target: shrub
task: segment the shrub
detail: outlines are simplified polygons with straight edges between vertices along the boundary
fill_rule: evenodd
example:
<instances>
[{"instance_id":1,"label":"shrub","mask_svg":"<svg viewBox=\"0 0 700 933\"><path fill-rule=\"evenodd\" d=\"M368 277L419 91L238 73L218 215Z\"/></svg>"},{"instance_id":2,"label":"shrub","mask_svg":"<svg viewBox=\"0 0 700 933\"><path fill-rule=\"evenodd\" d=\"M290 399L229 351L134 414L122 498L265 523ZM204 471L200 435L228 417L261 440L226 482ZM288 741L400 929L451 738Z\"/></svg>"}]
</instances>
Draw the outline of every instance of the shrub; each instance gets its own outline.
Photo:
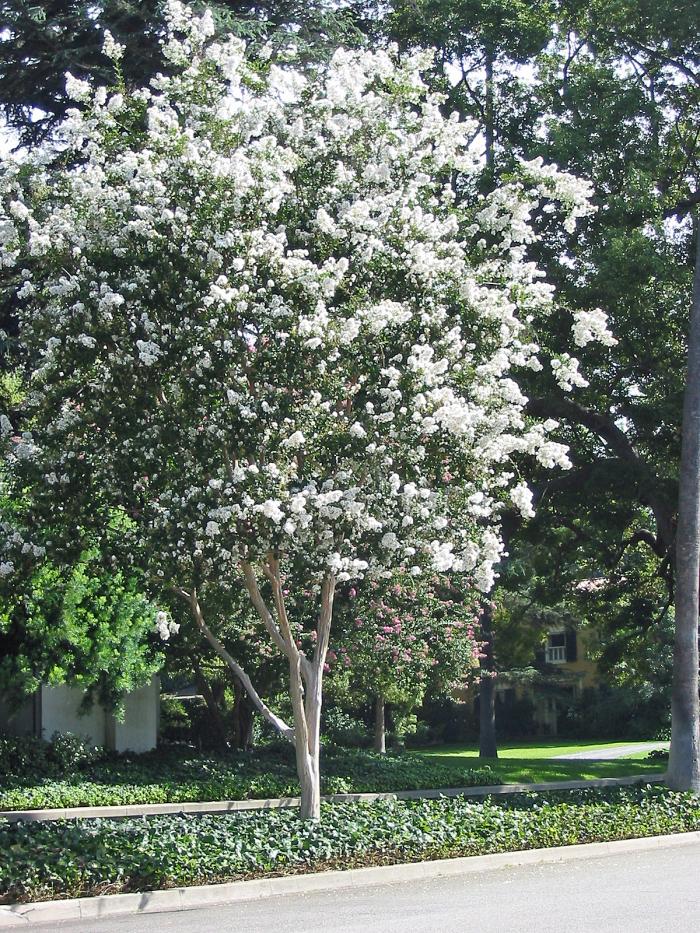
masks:
<instances>
[{"instance_id":1,"label":"shrub","mask_svg":"<svg viewBox=\"0 0 700 933\"><path fill-rule=\"evenodd\" d=\"M181 699L170 696L162 696L160 708L160 735L162 739L172 742L191 740L191 723L184 703Z\"/></svg>"},{"instance_id":2,"label":"shrub","mask_svg":"<svg viewBox=\"0 0 700 933\"><path fill-rule=\"evenodd\" d=\"M48 755L59 771L64 773L85 768L103 758L105 754L104 749L91 743L88 737L83 737L68 733L55 732L49 744Z\"/></svg>"},{"instance_id":3,"label":"shrub","mask_svg":"<svg viewBox=\"0 0 700 933\"><path fill-rule=\"evenodd\" d=\"M28 781L49 777L60 777L68 773L87 768L105 758L105 749L93 745L87 737L82 737L67 733L55 732L49 742L33 736L0 736L0 782L5 782L9 779Z\"/></svg>"},{"instance_id":4,"label":"shrub","mask_svg":"<svg viewBox=\"0 0 700 933\"><path fill-rule=\"evenodd\" d=\"M17 775L25 778L35 774L43 774L49 770L48 750L49 744L41 739L31 736L0 736L0 779L6 776Z\"/></svg>"},{"instance_id":5,"label":"shrub","mask_svg":"<svg viewBox=\"0 0 700 933\"><path fill-rule=\"evenodd\" d=\"M450 698L441 698L427 697L418 713L419 723L415 737L410 737L410 745L424 745L436 743L458 743L478 741L478 723L472 702L457 701Z\"/></svg>"},{"instance_id":6,"label":"shrub","mask_svg":"<svg viewBox=\"0 0 700 933\"><path fill-rule=\"evenodd\" d=\"M366 747L369 743L369 736L367 727L363 721L354 717L344 710L336 707L329 707L324 715L324 724L323 737L329 744L347 747Z\"/></svg>"},{"instance_id":7,"label":"shrub","mask_svg":"<svg viewBox=\"0 0 700 933\"><path fill-rule=\"evenodd\" d=\"M574 701L560 720L560 735L585 738L616 739L622 736L647 739L650 735L658 735L668 723L669 707L665 698L657 693L649 696L631 688L602 685L597 688L586 689Z\"/></svg>"}]
</instances>

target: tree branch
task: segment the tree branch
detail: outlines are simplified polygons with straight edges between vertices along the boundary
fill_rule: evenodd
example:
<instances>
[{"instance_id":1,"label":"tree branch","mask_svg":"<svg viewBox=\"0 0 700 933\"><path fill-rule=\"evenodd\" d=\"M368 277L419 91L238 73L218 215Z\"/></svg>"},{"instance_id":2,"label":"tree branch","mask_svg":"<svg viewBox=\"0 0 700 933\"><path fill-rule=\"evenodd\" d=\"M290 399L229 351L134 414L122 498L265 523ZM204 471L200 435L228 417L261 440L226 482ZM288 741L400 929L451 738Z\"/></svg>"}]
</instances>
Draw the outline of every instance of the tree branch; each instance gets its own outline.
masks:
<instances>
[{"instance_id":1,"label":"tree branch","mask_svg":"<svg viewBox=\"0 0 700 933\"><path fill-rule=\"evenodd\" d=\"M273 618L260 592L252 565L246 561L242 561L241 565L247 590L254 607L264 624L274 643L287 658L290 654L289 647Z\"/></svg>"},{"instance_id":2,"label":"tree branch","mask_svg":"<svg viewBox=\"0 0 700 933\"><path fill-rule=\"evenodd\" d=\"M644 543L648 545L656 555L663 558L665 556L666 550L660 542L657 536L647 529L640 529L632 534L629 538L623 540L611 566L615 567L619 564L627 548L635 546L640 543Z\"/></svg>"},{"instance_id":3,"label":"tree branch","mask_svg":"<svg viewBox=\"0 0 700 933\"><path fill-rule=\"evenodd\" d=\"M688 197L677 202L670 207L664 210L663 215L666 218L674 216L683 216L692 211L700 202L700 192L695 192Z\"/></svg>"},{"instance_id":4,"label":"tree branch","mask_svg":"<svg viewBox=\"0 0 700 933\"><path fill-rule=\"evenodd\" d=\"M657 538L664 554L672 546L674 538L674 524L672 508L659 488L660 484L658 478L638 454L629 438L616 424L611 415L589 410L571 399L560 397L530 399L526 407L527 413L540 418L558 418L581 425L604 441L620 460L634 467L643 485L643 494L639 500L651 508L657 525Z\"/></svg>"},{"instance_id":5,"label":"tree branch","mask_svg":"<svg viewBox=\"0 0 700 933\"><path fill-rule=\"evenodd\" d=\"M310 664L303 651L298 648L295 642L287 614L279 566L279 561L274 555L270 554L264 569L265 573L271 584L277 617L281 631L281 636L288 648L287 654L290 660L298 658L301 674L306 682L310 673Z\"/></svg>"},{"instance_id":6,"label":"tree branch","mask_svg":"<svg viewBox=\"0 0 700 933\"><path fill-rule=\"evenodd\" d=\"M216 653L225 663L242 684L246 692L255 706L264 718L283 736L293 744L295 740L295 731L279 717L269 709L254 687L248 675L235 660L209 628L206 623L200 606L195 587L190 594L184 589L176 587L175 591L188 601L195 623L200 631Z\"/></svg>"},{"instance_id":7,"label":"tree branch","mask_svg":"<svg viewBox=\"0 0 700 933\"><path fill-rule=\"evenodd\" d=\"M329 644L336 581L335 574L329 573L324 577L321 593L321 606L318 625L318 636L314 654L314 667L321 668L325 662Z\"/></svg>"}]
</instances>

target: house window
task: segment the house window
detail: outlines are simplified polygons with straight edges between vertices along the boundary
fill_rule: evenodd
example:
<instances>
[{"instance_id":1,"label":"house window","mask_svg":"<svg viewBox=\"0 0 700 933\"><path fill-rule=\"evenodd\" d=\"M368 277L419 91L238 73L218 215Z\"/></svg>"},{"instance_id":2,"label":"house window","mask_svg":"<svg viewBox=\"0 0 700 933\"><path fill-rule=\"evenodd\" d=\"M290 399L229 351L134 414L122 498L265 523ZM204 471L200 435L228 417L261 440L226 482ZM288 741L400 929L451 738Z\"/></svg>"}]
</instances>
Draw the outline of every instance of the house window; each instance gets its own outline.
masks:
<instances>
[{"instance_id":1,"label":"house window","mask_svg":"<svg viewBox=\"0 0 700 933\"><path fill-rule=\"evenodd\" d=\"M553 632L549 634L545 652L545 656L547 663L565 663L567 659L566 638L565 632Z\"/></svg>"}]
</instances>

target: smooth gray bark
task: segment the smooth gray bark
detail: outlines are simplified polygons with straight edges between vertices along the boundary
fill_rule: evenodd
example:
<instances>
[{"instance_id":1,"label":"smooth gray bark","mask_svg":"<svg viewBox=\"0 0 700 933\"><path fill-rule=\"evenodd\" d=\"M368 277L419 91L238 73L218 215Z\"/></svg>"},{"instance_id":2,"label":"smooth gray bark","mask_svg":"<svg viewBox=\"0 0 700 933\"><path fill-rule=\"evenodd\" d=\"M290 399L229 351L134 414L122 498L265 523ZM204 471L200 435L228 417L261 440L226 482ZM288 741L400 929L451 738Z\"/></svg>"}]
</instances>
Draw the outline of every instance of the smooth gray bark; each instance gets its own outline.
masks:
<instances>
[{"instance_id":1,"label":"smooth gray bark","mask_svg":"<svg viewBox=\"0 0 700 933\"><path fill-rule=\"evenodd\" d=\"M385 704L384 697L380 695L375 697L375 719L374 742L374 751L382 754L386 754L386 735Z\"/></svg>"},{"instance_id":2,"label":"smooth gray bark","mask_svg":"<svg viewBox=\"0 0 700 933\"><path fill-rule=\"evenodd\" d=\"M698 637L700 550L700 223L695 222L696 257L689 339L687 377L683 411L682 440L676 545L675 635L672 692L672 734L667 783L672 789L700 792L700 717L698 665Z\"/></svg>"},{"instance_id":3,"label":"smooth gray bark","mask_svg":"<svg viewBox=\"0 0 700 933\"><path fill-rule=\"evenodd\" d=\"M490 606L486 606L482 614L481 625L482 636L484 641L483 648L484 656L481 660L481 675L479 693L479 716L480 720L479 739L479 758L498 758L497 748L495 707L495 675L494 638Z\"/></svg>"}]
</instances>

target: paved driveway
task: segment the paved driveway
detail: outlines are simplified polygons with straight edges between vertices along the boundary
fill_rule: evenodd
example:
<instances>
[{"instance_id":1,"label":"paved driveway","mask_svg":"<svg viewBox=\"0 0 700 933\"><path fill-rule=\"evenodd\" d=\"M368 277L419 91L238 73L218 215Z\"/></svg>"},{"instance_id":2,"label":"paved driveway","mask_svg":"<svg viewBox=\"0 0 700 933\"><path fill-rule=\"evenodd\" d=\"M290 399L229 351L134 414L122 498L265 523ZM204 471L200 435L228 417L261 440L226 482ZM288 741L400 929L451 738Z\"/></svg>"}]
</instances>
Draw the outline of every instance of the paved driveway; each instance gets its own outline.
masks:
<instances>
[{"instance_id":1,"label":"paved driveway","mask_svg":"<svg viewBox=\"0 0 700 933\"><path fill-rule=\"evenodd\" d=\"M244 933L657 933L668 929L676 933L696 933L700 926L700 842L683 846L605 855L595 859L490 870L479 874L320 893L284 896L260 901L176 913L37 926L28 929L58 933Z\"/></svg>"},{"instance_id":2,"label":"paved driveway","mask_svg":"<svg viewBox=\"0 0 700 933\"><path fill-rule=\"evenodd\" d=\"M621 746L595 749L561 755L553 756L551 760L606 760L617 759L641 752L649 752L655 749L663 749L668 750L670 743L666 742L652 743L646 742Z\"/></svg>"}]
</instances>

